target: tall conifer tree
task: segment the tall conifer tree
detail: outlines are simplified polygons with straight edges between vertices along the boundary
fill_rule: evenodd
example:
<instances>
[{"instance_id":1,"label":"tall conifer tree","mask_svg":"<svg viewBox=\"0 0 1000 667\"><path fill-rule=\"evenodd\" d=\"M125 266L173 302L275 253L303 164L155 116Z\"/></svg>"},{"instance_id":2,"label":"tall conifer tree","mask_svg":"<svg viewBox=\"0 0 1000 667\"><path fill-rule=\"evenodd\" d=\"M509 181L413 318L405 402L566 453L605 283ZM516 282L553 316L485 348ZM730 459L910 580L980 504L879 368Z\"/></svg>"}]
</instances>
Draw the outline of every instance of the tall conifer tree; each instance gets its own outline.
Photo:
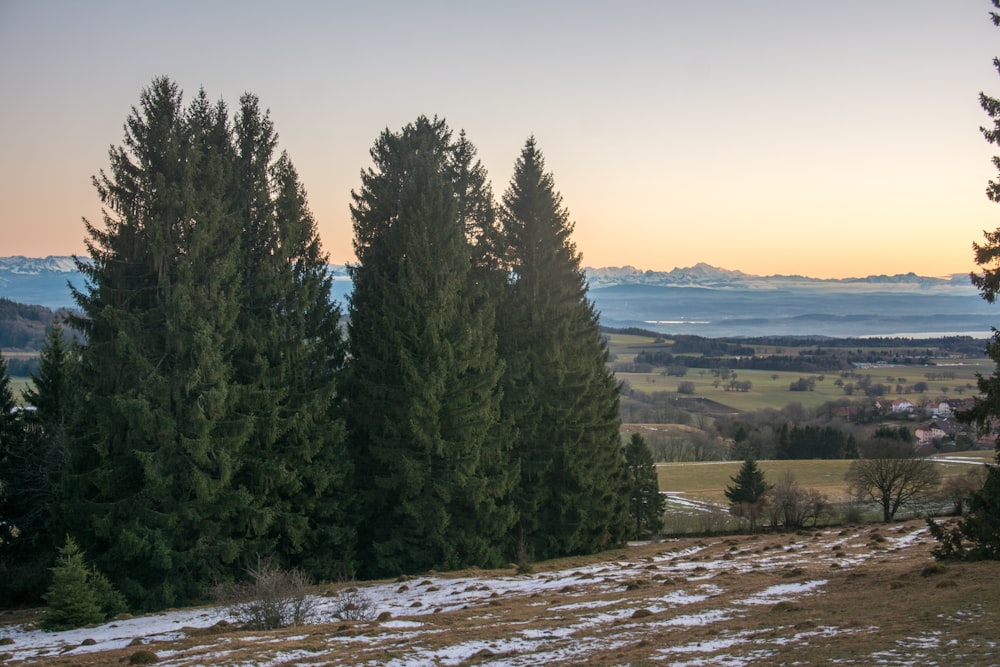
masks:
<instances>
[{"instance_id":1,"label":"tall conifer tree","mask_svg":"<svg viewBox=\"0 0 1000 667\"><path fill-rule=\"evenodd\" d=\"M0 546L5 557L0 564L0 583L6 582L10 576L9 546L17 538L17 525L9 518L16 513L18 491L17 487L20 464L20 454L25 439L21 416L16 410L16 404L10 380L7 361L0 349L0 515L6 519L0 522Z\"/></svg>"},{"instance_id":2,"label":"tall conifer tree","mask_svg":"<svg viewBox=\"0 0 1000 667\"><path fill-rule=\"evenodd\" d=\"M471 247L466 235L472 207L468 193L481 194L481 184L459 183L451 136L445 122L421 117L398 133L384 131L371 151L374 166L362 173L362 186L352 205L358 265L351 268L355 287L351 298L349 335L351 363L346 393L351 442L358 460L358 487L363 500L361 540L366 573L388 574L432 568L499 564L504 552L503 538L512 516L504 504L510 483L502 441L498 436L498 384L502 366L496 355L492 308L474 279Z\"/></svg>"},{"instance_id":3,"label":"tall conifer tree","mask_svg":"<svg viewBox=\"0 0 1000 667\"><path fill-rule=\"evenodd\" d=\"M515 173L503 199L501 214L503 241L511 281L497 318L501 355L505 362L503 414L513 421L515 462L520 466L521 478L516 494L519 521L513 536L521 559L589 552L621 543L629 531L628 492L619 435L618 386L605 364L608 352L599 332L598 316L589 298L579 256L570 238L573 227L533 138L529 138L515 165Z\"/></svg>"},{"instance_id":4,"label":"tall conifer tree","mask_svg":"<svg viewBox=\"0 0 1000 667\"><path fill-rule=\"evenodd\" d=\"M659 532L663 526L663 515L665 508L665 498L660 494L658 477L652 453L641 433L632 433L625 449L625 457L628 470L630 492L629 510L634 526L634 538L638 539Z\"/></svg>"},{"instance_id":5,"label":"tall conifer tree","mask_svg":"<svg viewBox=\"0 0 1000 667\"><path fill-rule=\"evenodd\" d=\"M276 155L277 135L267 112L261 110L256 96L243 95L235 124L238 172L238 208L243 227L241 237L241 282L240 341L234 358L235 376L241 386L243 410L255 417L239 482L256 498L255 509L247 518L248 536L257 552L274 554L283 566L307 566L316 576L331 577L351 548L352 536L344 503L350 468L344 447L344 428L332 411L336 388L336 374L344 363L344 345L339 327L340 310L330 299L330 275L304 189L288 154Z\"/></svg>"},{"instance_id":6,"label":"tall conifer tree","mask_svg":"<svg viewBox=\"0 0 1000 667\"><path fill-rule=\"evenodd\" d=\"M22 602L33 601L43 592L49 563L66 533L57 508L57 492L65 457L65 428L68 410L71 404L72 372L72 354L64 339L64 330L57 320L48 330L39 356L39 370L31 375L32 383L23 393L25 403L31 409L23 413L23 429L11 440L3 438L7 456L0 458L0 514L3 518L0 539L0 560L6 564L12 578L0 588L11 594L11 600Z\"/></svg>"},{"instance_id":7,"label":"tall conifer tree","mask_svg":"<svg viewBox=\"0 0 1000 667\"><path fill-rule=\"evenodd\" d=\"M352 537L343 504L348 473L342 426L332 412L336 377L344 356L338 310L329 297L330 278L303 188L288 156L275 157L277 134L253 95L244 95L233 124L223 103L211 104L202 90L185 110L177 86L165 78L155 80L129 118L123 147L112 149L110 172L94 180L106 212L103 228L87 224L91 262L79 262L89 286L76 296L85 314L77 321L87 336L82 356L82 392L74 425L65 505L84 545L138 607L159 607L199 598L212 582L238 577L260 552L272 555L282 565L307 566L316 576L331 576Z\"/></svg>"},{"instance_id":8,"label":"tall conifer tree","mask_svg":"<svg viewBox=\"0 0 1000 667\"><path fill-rule=\"evenodd\" d=\"M77 261L89 284L75 296L84 314L75 321L87 338L81 354L80 396L70 438L65 510L84 547L137 607L162 607L198 598L207 582L230 577L241 551L240 537L232 528L253 501L247 494L235 493L229 483L240 459L247 419L233 410L234 394L225 349L235 336L237 258L232 241L239 233L230 205L232 151L225 105L210 105L203 91L185 112L178 87L162 77L142 93L140 106L128 117L123 145L110 151L110 170L94 180L105 211L103 228L87 223L90 262Z\"/></svg>"}]
</instances>

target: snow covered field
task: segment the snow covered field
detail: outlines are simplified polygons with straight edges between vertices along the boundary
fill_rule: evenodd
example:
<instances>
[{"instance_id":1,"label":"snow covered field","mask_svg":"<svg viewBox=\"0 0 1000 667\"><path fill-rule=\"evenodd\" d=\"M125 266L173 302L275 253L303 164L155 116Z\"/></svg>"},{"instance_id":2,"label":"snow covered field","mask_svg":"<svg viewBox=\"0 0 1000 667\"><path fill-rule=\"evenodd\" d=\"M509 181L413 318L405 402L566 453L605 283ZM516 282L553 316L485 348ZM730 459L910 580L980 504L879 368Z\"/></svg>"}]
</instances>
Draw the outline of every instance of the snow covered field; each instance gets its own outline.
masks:
<instances>
[{"instance_id":1,"label":"snow covered field","mask_svg":"<svg viewBox=\"0 0 1000 667\"><path fill-rule=\"evenodd\" d=\"M991 664L997 620L996 597L954 603L962 607L929 623L903 625L903 637L885 637L896 621L884 620L876 610L915 594L923 587L919 570L932 564L927 530L920 521L884 526L867 526L792 534L686 539L636 545L602 559L563 560L536 574L466 571L456 576L438 574L359 586L358 594L367 598L373 621L346 622L332 617L338 591L318 589L318 613L313 624L271 633L237 631L225 625L226 609L206 608L149 615L66 632L49 633L22 626L0 626L0 653L8 664L127 664L129 656L140 649L154 652L160 665L520 665L585 664L608 665L684 665L821 664L833 654L840 664ZM935 595L958 595L956 582ZM870 601L871 610L849 601L859 596ZM950 663L928 660L935 655L949 655ZM970 632L980 625L986 628L982 636ZM991 564L994 583L1000 570Z\"/></svg>"}]
</instances>

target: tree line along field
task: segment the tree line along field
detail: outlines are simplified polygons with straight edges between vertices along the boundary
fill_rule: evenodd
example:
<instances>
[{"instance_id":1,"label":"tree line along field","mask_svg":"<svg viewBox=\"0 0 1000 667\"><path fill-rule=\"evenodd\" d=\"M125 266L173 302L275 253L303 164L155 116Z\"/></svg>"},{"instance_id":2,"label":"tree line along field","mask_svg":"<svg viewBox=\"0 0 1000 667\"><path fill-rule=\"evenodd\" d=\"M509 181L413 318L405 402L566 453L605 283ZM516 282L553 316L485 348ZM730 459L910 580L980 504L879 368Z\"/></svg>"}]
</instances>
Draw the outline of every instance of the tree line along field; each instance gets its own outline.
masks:
<instances>
[{"instance_id":1,"label":"tree line along field","mask_svg":"<svg viewBox=\"0 0 1000 667\"><path fill-rule=\"evenodd\" d=\"M617 378L633 391L649 395L665 392L690 397L705 398L732 408L732 412L746 412L770 408L779 409L794 402L809 410L831 401L847 398L855 400L866 396L860 385L882 385L886 392L870 397L903 397L918 405L925 401L962 398L975 395L977 374L989 375L995 366L982 350L985 340L963 344L961 353L924 346L922 341L912 341L912 347L925 354L919 357L906 357L911 363L850 365L842 348L830 347L832 341L814 342L805 339L798 343L740 343L741 348L751 347L757 359L794 357L820 349L821 355L828 349L841 357L840 369L806 370L740 369L736 356L732 357L732 369L684 368L656 366L634 369L636 359L642 352L671 351L675 339L653 334L614 333L608 334L611 364ZM872 345L851 348L851 358L891 359L895 354L891 347ZM802 382L808 389L792 392L790 386ZM680 355L693 359L706 356L693 353ZM852 393L845 392L845 385L856 387ZM720 356L716 363L726 364L726 356ZM980 354L971 354L967 351L978 349Z\"/></svg>"}]
</instances>

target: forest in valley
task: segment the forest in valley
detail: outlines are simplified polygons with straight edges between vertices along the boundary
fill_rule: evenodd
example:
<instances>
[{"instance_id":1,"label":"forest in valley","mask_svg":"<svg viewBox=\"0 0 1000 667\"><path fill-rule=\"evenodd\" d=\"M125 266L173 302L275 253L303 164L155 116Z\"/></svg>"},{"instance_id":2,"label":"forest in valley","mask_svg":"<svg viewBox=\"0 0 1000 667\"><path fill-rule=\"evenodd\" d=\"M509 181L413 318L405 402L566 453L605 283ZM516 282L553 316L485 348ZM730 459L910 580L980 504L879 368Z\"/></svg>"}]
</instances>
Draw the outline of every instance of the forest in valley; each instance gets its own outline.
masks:
<instances>
[{"instance_id":1,"label":"forest in valley","mask_svg":"<svg viewBox=\"0 0 1000 667\"><path fill-rule=\"evenodd\" d=\"M423 117L376 137L350 206L354 232L353 291L346 305L331 301L329 270L303 184L258 98L246 93L233 109L200 90L188 102L172 80L158 77L142 92L94 185L105 216L82 228L90 254L76 263L87 284L73 294L79 308L45 323L48 331L22 408L10 388L7 360L0 360L0 515L0 604L37 603L50 584L52 564L90 563L83 577L100 598L96 619L119 609L150 610L205 601L212 586L241 580L265 557L271 568L302 572L312 581L335 581L473 566L490 567L607 549L635 534L629 500L637 483L657 498L655 472L640 439L634 454L620 445L619 386L605 363L607 352L572 238L573 226L534 137L526 139L503 197L495 198L471 140L439 119ZM17 317L40 319L46 314L29 307ZM640 457L645 476L626 457Z\"/></svg>"}]
</instances>

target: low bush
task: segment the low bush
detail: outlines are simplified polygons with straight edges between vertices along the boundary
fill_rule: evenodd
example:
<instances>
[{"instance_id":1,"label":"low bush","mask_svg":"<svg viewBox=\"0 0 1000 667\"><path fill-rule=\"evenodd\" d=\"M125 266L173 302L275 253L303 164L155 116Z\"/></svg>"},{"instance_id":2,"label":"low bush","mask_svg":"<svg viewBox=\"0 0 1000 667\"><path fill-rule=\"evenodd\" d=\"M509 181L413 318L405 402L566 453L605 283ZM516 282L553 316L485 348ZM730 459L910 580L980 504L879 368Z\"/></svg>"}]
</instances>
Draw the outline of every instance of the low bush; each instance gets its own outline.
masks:
<instances>
[{"instance_id":1,"label":"low bush","mask_svg":"<svg viewBox=\"0 0 1000 667\"><path fill-rule=\"evenodd\" d=\"M375 609L371 598L362 590L353 586L347 586L336 591L334 595L333 615L344 621L369 621L375 618Z\"/></svg>"},{"instance_id":2,"label":"low bush","mask_svg":"<svg viewBox=\"0 0 1000 667\"><path fill-rule=\"evenodd\" d=\"M233 619L247 629L260 630L270 630L285 627L302 625L312 619L316 610L316 599L308 594L309 581L307 576L301 569L283 570L274 565L270 559L258 558L257 566L248 570L250 581L217 585L212 589L212 595L217 603L227 606Z\"/></svg>"}]
</instances>

